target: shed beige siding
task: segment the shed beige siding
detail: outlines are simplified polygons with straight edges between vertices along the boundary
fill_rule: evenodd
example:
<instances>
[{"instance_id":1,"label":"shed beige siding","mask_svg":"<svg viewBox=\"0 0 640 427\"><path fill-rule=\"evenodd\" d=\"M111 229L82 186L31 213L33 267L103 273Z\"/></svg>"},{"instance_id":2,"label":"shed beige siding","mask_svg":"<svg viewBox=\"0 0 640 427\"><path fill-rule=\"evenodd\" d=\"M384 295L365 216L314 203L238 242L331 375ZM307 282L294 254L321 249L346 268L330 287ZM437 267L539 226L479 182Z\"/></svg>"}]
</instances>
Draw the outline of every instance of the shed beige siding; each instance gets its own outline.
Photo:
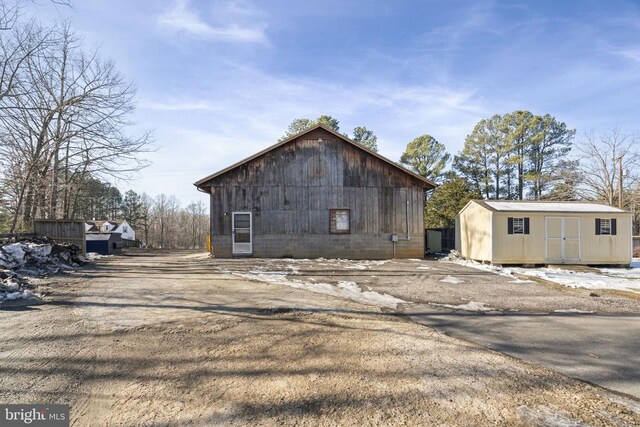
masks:
<instances>
[{"instance_id":1,"label":"shed beige siding","mask_svg":"<svg viewBox=\"0 0 640 427\"><path fill-rule=\"evenodd\" d=\"M591 265L600 264L630 264L632 257L632 216L628 213L615 213L611 212L595 213L543 212L523 211L513 212L492 210L479 202L472 201L459 214L460 244L460 252L463 257L483 261L489 261L496 264L581 264ZM579 221L579 238L577 245L579 250L575 258L558 259L549 255L548 250L547 231L552 227L551 218L571 218ZM595 226L597 218L608 218L617 220L617 235L597 235ZM508 220L510 218L529 218L529 234L508 234Z\"/></svg>"},{"instance_id":2,"label":"shed beige siding","mask_svg":"<svg viewBox=\"0 0 640 427\"><path fill-rule=\"evenodd\" d=\"M492 261L492 212L476 203L470 202L460 213L457 221L459 225L459 252L463 257L480 261Z\"/></svg>"},{"instance_id":3,"label":"shed beige siding","mask_svg":"<svg viewBox=\"0 0 640 427\"><path fill-rule=\"evenodd\" d=\"M578 218L580 222L580 248L579 259L575 261L566 261L576 264L628 264L631 260L631 215L607 213L591 214L582 213L578 214L545 212L541 213L525 212L513 213L493 212L493 255L492 262L500 264L519 263L542 264L557 261L546 257L546 219L552 217L561 218ZM522 235L508 234L508 217L530 217L530 235ZM617 235L595 235L595 222L596 218L617 218Z\"/></svg>"}]
</instances>

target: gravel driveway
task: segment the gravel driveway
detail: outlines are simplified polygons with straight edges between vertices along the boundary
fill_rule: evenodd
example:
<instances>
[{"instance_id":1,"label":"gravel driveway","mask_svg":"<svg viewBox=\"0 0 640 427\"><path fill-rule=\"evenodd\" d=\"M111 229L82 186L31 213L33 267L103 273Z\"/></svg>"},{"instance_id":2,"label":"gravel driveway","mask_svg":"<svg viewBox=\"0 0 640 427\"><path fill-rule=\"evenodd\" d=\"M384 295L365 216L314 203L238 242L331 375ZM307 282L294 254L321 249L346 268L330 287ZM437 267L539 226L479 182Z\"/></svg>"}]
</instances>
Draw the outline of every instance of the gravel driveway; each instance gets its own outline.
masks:
<instances>
[{"instance_id":1,"label":"gravel driveway","mask_svg":"<svg viewBox=\"0 0 640 427\"><path fill-rule=\"evenodd\" d=\"M289 276L267 271L262 260L241 260L236 263L207 259L198 254L162 253L151 256L132 256L100 260L95 267L47 280L39 290L49 290L50 303L20 311L0 311L0 401L4 403L70 403L73 426L188 425L455 425L633 425L640 424L639 402L468 342L440 334L434 329L409 321L392 307L394 298L353 284L349 279L324 284L321 277L312 277L319 286L311 287L297 280L278 284ZM348 265L339 274L353 278L348 272L364 275L364 265ZM302 266L287 269L292 276L303 277ZM229 271L235 266L244 273ZM404 273L394 276L401 282Z\"/></svg>"},{"instance_id":2,"label":"gravel driveway","mask_svg":"<svg viewBox=\"0 0 640 427\"><path fill-rule=\"evenodd\" d=\"M321 283L355 282L360 288L388 294L407 303L398 305L399 310L415 321L435 328L443 333L479 344L558 371L567 375L598 384L640 398L640 300L605 291L567 288L563 286L511 278L453 263L420 260L360 261L332 260L255 260L250 262L231 260L215 262L216 267L243 273L252 272L256 276L265 271L289 273L290 280Z\"/></svg>"}]
</instances>

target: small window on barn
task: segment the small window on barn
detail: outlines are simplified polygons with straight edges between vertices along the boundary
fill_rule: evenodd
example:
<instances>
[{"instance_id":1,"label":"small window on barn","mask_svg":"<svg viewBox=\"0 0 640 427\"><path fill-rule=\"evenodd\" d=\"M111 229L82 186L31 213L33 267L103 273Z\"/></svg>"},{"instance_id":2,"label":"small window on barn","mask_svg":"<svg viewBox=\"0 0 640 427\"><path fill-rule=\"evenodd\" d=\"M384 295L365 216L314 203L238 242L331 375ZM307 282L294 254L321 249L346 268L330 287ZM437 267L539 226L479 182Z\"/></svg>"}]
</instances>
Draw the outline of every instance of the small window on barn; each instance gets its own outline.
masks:
<instances>
[{"instance_id":1,"label":"small window on barn","mask_svg":"<svg viewBox=\"0 0 640 427\"><path fill-rule=\"evenodd\" d=\"M330 209L330 233L341 234L350 233L350 210L346 209Z\"/></svg>"},{"instance_id":2,"label":"small window on barn","mask_svg":"<svg viewBox=\"0 0 640 427\"><path fill-rule=\"evenodd\" d=\"M596 218L596 235L617 235L617 220L614 218Z\"/></svg>"},{"instance_id":3,"label":"small window on barn","mask_svg":"<svg viewBox=\"0 0 640 427\"><path fill-rule=\"evenodd\" d=\"M516 218L508 217L508 234L520 234L524 235L530 233L530 222L528 217L520 218Z\"/></svg>"}]
</instances>

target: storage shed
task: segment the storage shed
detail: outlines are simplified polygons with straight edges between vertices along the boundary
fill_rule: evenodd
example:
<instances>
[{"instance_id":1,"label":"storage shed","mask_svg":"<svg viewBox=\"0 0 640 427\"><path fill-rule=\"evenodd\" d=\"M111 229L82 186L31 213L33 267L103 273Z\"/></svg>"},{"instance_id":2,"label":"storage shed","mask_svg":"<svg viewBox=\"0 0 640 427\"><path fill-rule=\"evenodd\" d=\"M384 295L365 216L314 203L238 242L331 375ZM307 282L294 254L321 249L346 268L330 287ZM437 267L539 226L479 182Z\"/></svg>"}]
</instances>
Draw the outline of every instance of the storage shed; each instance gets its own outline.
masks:
<instances>
[{"instance_id":1,"label":"storage shed","mask_svg":"<svg viewBox=\"0 0 640 427\"><path fill-rule=\"evenodd\" d=\"M103 255L112 255L121 253L123 245L123 241L120 233L86 233L86 249L87 253L97 253Z\"/></svg>"},{"instance_id":2,"label":"storage shed","mask_svg":"<svg viewBox=\"0 0 640 427\"><path fill-rule=\"evenodd\" d=\"M212 253L218 257L245 256L268 257L339 257L357 259L382 259L396 257L424 257L424 215L425 191L436 186L421 176L321 125L317 125L268 148L223 170L195 182L199 190L210 194L211 235Z\"/></svg>"},{"instance_id":3,"label":"storage shed","mask_svg":"<svg viewBox=\"0 0 640 427\"><path fill-rule=\"evenodd\" d=\"M586 202L557 202L475 200L469 202L461 211L456 220L456 246L462 257L499 264L585 264L628 265L632 258L632 215L620 209L606 205Z\"/></svg>"}]
</instances>

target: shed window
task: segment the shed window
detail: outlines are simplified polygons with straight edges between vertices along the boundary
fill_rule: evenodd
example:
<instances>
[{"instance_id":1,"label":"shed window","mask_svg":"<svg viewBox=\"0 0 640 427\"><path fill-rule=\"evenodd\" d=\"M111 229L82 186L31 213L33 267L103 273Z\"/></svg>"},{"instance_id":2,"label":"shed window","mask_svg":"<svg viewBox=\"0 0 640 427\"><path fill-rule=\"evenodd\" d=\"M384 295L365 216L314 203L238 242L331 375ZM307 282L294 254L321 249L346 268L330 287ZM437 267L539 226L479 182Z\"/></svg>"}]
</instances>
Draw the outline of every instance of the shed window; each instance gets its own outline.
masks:
<instances>
[{"instance_id":1,"label":"shed window","mask_svg":"<svg viewBox=\"0 0 640 427\"><path fill-rule=\"evenodd\" d=\"M596 218L596 235L617 235L617 220L614 218Z\"/></svg>"},{"instance_id":2,"label":"shed window","mask_svg":"<svg viewBox=\"0 0 640 427\"><path fill-rule=\"evenodd\" d=\"M330 209L330 233L342 234L350 232L350 210L346 209Z\"/></svg>"},{"instance_id":3,"label":"shed window","mask_svg":"<svg viewBox=\"0 0 640 427\"><path fill-rule=\"evenodd\" d=\"M530 230L530 223L529 218L525 217L521 217L517 218L509 217L508 220L508 234L529 234Z\"/></svg>"}]
</instances>

